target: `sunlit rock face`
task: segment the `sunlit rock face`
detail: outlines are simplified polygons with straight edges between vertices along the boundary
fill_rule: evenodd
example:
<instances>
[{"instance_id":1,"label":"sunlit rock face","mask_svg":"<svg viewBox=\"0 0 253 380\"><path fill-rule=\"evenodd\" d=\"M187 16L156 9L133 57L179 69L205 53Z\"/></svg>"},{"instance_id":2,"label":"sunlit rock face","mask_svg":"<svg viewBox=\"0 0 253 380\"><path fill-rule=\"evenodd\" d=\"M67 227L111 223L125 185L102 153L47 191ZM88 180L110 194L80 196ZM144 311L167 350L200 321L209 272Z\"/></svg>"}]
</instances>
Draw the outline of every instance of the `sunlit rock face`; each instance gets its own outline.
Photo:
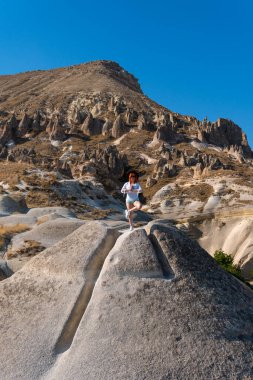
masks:
<instances>
[{"instance_id":1,"label":"sunlit rock face","mask_svg":"<svg viewBox=\"0 0 253 380\"><path fill-rule=\"evenodd\" d=\"M84 374L89 379L155 379L216 378L231 379L231 373L236 378L249 378L253 376L252 361L253 357L252 340L253 294L251 290L220 268L207 252L168 222L156 221L131 233L119 234L118 230L102 222L88 222L51 247L40 253L9 279L0 282L1 319L3 326L0 337L2 346L1 375L3 379L83 379Z\"/></svg>"}]
</instances>

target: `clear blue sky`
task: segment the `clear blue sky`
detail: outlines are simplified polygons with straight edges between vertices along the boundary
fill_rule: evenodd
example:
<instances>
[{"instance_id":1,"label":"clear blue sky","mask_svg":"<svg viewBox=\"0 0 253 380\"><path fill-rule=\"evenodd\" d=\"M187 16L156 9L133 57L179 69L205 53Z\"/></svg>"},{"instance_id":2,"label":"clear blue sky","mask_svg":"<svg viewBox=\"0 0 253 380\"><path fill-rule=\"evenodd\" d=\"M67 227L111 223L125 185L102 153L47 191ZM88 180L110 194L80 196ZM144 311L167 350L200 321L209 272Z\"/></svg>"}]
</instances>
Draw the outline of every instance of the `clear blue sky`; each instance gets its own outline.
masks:
<instances>
[{"instance_id":1,"label":"clear blue sky","mask_svg":"<svg viewBox=\"0 0 253 380\"><path fill-rule=\"evenodd\" d=\"M151 1L147 0L87 1L76 0L68 1L50 0L22 1L0 0L0 74L15 73L29 70L50 68L71 65L98 59L109 59L117 61L126 69L138 77L144 93L156 101L174 111L195 116L202 119L206 116L212 121L221 116L229 118L241 126L247 135L252 148L253 146L253 132L252 128L253 112L253 0L161 0Z\"/></svg>"}]
</instances>

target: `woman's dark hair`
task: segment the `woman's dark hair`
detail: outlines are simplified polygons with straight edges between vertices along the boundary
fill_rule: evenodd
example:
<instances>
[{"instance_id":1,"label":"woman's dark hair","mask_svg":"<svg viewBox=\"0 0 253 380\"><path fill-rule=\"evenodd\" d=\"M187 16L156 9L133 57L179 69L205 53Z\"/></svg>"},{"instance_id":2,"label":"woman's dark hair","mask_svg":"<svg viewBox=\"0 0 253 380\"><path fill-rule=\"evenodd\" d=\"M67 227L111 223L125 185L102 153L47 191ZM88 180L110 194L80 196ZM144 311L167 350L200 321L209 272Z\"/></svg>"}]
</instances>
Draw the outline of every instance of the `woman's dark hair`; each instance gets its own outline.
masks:
<instances>
[{"instance_id":1,"label":"woman's dark hair","mask_svg":"<svg viewBox=\"0 0 253 380\"><path fill-rule=\"evenodd\" d=\"M134 170L132 170L128 172L128 176L129 180L132 176L135 176L137 180L139 178L139 174Z\"/></svg>"}]
</instances>

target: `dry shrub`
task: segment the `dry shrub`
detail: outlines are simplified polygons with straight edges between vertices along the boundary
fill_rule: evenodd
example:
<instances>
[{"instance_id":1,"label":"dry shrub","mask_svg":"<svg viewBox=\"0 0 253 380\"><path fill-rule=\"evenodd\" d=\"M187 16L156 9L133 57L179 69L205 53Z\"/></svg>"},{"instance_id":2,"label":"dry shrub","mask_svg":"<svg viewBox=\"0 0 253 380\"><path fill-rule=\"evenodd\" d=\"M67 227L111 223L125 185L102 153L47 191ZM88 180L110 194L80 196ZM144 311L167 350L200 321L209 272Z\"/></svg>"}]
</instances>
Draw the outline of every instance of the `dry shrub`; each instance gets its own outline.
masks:
<instances>
[{"instance_id":1,"label":"dry shrub","mask_svg":"<svg viewBox=\"0 0 253 380\"><path fill-rule=\"evenodd\" d=\"M27 224L25 224L19 223L21 224L11 225L0 225L0 237L4 237L20 233L24 232L31 229L30 228Z\"/></svg>"},{"instance_id":2,"label":"dry shrub","mask_svg":"<svg viewBox=\"0 0 253 380\"><path fill-rule=\"evenodd\" d=\"M25 174L25 170L26 170L32 167L31 166L25 163L13 162L5 162L0 164L0 181L2 181L8 183L11 188L16 186L20 180L21 179L23 179Z\"/></svg>"},{"instance_id":3,"label":"dry shrub","mask_svg":"<svg viewBox=\"0 0 253 380\"><path fill-rule=\"evenodd\" d=\"M45 249L45 247L41 245L41 243L34 240L25 240L22 246L19 248L15 250L10 249L10 250L6 252L5 257L8 259L12 259L17 257L24 256L29 257L34 256L39 253Z\"/></svg>"},{"instance_id":4,"label":"dry shrub","mask_svg":"<svg viewBox=\"0 0 253 380\"><path fill-rule=\"evenodd\" d=\"M11 238L13 235L24 232L28 230L30 230L30 228L28 225L24 224L17 224L15 225L0 225L0 249L3 248L6 243L6 241L8 242Z\"/></svg>"}]
</instances>

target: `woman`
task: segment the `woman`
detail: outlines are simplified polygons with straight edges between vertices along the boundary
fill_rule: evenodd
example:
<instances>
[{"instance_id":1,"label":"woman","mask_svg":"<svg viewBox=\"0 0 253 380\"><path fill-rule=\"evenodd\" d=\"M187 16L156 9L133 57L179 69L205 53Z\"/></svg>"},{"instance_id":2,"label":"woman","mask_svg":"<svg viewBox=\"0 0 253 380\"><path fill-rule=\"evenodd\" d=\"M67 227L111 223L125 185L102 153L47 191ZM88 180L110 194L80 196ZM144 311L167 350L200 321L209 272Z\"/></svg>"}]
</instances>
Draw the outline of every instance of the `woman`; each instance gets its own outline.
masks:
<instances>
[{"instance_id":1,"label":"woman","mask_svg":"<svg viewBox=\"0 0 253 380\"><path fill-rule=\"evenodd\" d=\"M142 191L142 189L138 181L139 176L137 172L133 171L132 170L129 174L129 182L126 182L122 188L121 191L123 194L127 194L126 199L126 205L127 209L125 211L125 215L126 217L129 221L130 227L130 231L132 231L134 227L133 226L133 212L140 210L142 206L140 201L139 200L139 195Z\"/></svg>"}]
</instances>

